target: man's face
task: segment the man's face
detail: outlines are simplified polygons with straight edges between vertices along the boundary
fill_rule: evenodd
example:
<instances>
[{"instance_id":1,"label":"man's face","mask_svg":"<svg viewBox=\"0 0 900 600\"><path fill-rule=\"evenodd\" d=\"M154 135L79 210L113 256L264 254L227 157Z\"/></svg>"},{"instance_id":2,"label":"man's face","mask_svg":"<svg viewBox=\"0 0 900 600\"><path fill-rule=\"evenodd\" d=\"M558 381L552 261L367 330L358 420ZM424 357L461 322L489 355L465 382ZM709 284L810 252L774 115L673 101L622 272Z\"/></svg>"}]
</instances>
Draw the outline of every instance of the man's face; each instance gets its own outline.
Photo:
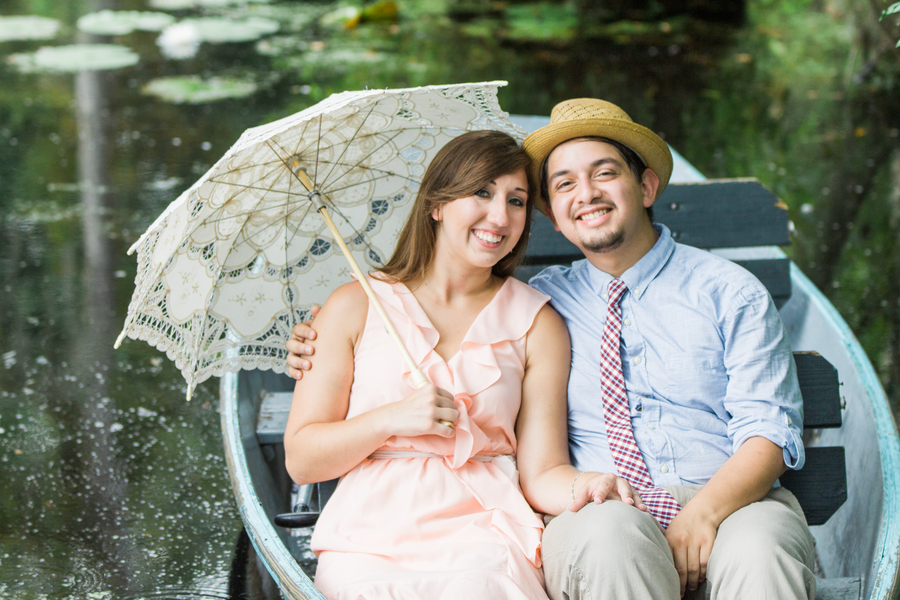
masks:
<instances>
[{"instance_id":1,"label":"man's face","mask_svg":"<svg viewBox=\"0 0 900 600\"><path fill-rule=\"evenodd\" d=\"M623 252L628 253L630 242L653 229L645 209L654 203L656 186L647 180L656 178L652 171L645 172L644 183L639 183L615 146L594 140L574 139L557 146L549 155L547 172L550 207L556 229L586 254Z\"/></svg>"}]
</instances>

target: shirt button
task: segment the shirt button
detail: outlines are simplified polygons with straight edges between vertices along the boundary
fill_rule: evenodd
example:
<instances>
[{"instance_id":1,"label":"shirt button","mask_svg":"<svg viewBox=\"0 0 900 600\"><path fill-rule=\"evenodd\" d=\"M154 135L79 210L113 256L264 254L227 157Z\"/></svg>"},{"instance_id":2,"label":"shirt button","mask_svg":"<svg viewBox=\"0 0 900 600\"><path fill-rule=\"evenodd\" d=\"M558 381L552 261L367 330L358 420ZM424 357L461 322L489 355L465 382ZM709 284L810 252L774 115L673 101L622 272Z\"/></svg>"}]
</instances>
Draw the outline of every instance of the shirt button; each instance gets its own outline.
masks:
<instances>
[{"instance_id":1,"label":"shirt button","mask_svg":"<svg viewBox=\"0 0 900 600\"><path fill-rule=\"evenodd\" d=\"M628 320L627 317L623 322L625 326L630 326L631 322L629 318Z\"/></svg>"},{"instance_id":2,"label":"shirt button","mask_svg":"<svg viewBox=\"0 0 900 600\"><path fill-rule=\"evenodd\" d=\"M792 425L792 419L789 417L787 417L787 425Z\"/></svg>"},{"instance_id":3,"label":"shirt button","mask_svg":"<svg viewBox=\"0 0 900 600\"><path fill-rule=\"evenodd\" d=\"M667 465L663 465L660 469L661 472L664 473L668 473L668 469L669 470Z\"/></svg>"},{"instance_id":4,"label":"shirt button","mask_svg":"<svg viewBox=\"0 0 900 600\"><path fill-rule=\"evenodd\" d=\"M634 292L636 295L640 295L641 292L641 288L639 287L635 289Z\"/></svg>"},{"instance_id":5,"label":"shirt button","mask_svg":"<svg viewBox=\"0 0 900 600\"><path fill-rule=\"evenodd\" d=\"M656 427L652 424L648 424L648 428L652 430L656 429L654 428Z\"/></svg>"},{"instance_id":6,"label":"shirt button","mask_svg":"<svg viewBox=\"0 0 900 600\"><path fill-rule=\"evenodd\" d=\"M635 365L639 365L641 362L641 358L640 356L633 358L633 362Z\"/></svg>"}]
</instances>

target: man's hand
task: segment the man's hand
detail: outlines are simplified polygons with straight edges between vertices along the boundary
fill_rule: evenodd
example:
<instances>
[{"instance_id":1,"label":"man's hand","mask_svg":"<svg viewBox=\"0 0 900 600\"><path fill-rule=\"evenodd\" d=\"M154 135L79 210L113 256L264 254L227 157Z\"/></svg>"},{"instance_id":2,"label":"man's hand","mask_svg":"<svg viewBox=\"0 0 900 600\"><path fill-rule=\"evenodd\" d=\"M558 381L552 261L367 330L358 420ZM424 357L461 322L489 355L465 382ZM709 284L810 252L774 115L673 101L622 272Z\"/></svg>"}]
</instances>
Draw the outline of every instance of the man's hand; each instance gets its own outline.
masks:
<instances>
[{"instance_id":1,"label":"man's hand","mask_svg":"<svg viewBox=\"0 0 900 600\"><path fill-rule=\"evenodd\" d=\"M311 317L308 321L297 324L293 327L290 339L286 343L286 347L289 353L286 359L288 375L297 380L302 379L303 371L312 369L311 362L302 356L313 356L315 348L309 343L316 338L316 332L312 328L312 322L321 308L315 305L311 310Z\"/></svg>"},{"instance_id":2,"label":"man's hand","mask_svg":"<svg viewBox=\"0 0 900 600\"><path fill-rule=\"evenodd\" d=\"M693 591L706 579L707 566L717 533L718 523L701 509L689 502L671 522L666 532L666 536L680 580L681 594L683 597L686 589Z\"/></svg>"}]
</instances>

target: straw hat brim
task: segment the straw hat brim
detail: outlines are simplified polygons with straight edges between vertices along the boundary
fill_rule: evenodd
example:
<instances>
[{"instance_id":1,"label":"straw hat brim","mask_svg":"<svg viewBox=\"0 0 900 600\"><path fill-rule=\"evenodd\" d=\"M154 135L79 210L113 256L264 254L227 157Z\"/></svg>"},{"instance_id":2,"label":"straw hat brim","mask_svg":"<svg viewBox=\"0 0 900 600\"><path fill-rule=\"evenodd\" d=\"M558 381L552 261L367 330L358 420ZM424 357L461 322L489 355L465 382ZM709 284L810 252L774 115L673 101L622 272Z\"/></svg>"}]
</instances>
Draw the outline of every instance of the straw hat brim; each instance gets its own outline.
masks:
<instances>
[{"instance_id":1,"label":"straw hat brim","mask_svg":"<svg viewBox=\"0 0 900 600\"><path fill-rule=\"evenodd\" d=\"M672 154L666 143L657 135L646 127L619 119L590 118L570 120L550 124L537 130L526 137L522 146L532 160L532 173L535 181L540 182L542 163L555 147L567 141L578 138L591 136L604 137L621 143L635 151L656 174L660 181L657 191L656 198L660 196L666 187L672 174L673 164ZM544 210L542 197L538 201L538 208Z\"/></svg>"}]
</instances>

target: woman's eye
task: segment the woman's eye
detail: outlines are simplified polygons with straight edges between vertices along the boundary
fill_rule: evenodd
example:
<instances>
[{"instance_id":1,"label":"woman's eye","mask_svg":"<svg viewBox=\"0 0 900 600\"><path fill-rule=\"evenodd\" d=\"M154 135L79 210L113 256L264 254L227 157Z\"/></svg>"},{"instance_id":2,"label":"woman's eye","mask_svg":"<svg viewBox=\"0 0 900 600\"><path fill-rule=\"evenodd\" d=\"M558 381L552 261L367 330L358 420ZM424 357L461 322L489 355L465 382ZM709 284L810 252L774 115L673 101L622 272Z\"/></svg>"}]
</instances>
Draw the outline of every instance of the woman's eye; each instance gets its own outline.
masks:
<instances>
[{"instance_id":1,"label":"woman's eye","mask_svg":"<svg viewBox=\"0 0 900 600\"><path fill-rule=\"evenodd\" d=\"M489 198L491 197L491 193L487 190L485 189L481 189L476 192L475 195L482 198Z\"/></svg>"},{"instance_id":2,"label":"woman's eye","mask_svg":"<svg viewBox=\"0 0 900 600\"><path fill-rule=\"evenodd\" d=\"M509 199L509 202L515 206L520 207L524 207L526 203L523 199L517 197L513 197Z\"/></svg>"}]
</instances>

